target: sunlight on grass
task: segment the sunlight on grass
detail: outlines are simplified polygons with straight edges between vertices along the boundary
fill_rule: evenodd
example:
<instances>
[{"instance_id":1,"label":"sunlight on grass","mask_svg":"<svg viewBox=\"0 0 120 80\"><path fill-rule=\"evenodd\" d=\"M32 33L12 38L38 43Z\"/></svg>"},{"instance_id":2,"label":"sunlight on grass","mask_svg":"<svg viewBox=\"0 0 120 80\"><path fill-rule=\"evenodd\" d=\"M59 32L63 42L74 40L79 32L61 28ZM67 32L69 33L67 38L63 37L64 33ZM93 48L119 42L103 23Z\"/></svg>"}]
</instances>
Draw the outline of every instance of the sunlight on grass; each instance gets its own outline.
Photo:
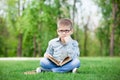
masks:
<instances>
[{"instance_id":1,"label":"sunlight on grass","mask_svg":"<svg viewBox=\"0 0 120 80\"><path fill-rule=\"evenodd\" d=\"M107 57L82 57L81 59L80 57L81 62L81 66L78 70L78 73L75 74L71 73L57 73L47 72L31 75L25 75L24 72L27 71L33 70L37 68L36 67L40 66L39 65L39 60L34 60L34 61L29 60L19 61L2 61L1 59L0 64L0 80L119 80L120 78L120 66L119 68L120 64L120 58L114 57L115 58Z\"/></svg>"}]
</instances>

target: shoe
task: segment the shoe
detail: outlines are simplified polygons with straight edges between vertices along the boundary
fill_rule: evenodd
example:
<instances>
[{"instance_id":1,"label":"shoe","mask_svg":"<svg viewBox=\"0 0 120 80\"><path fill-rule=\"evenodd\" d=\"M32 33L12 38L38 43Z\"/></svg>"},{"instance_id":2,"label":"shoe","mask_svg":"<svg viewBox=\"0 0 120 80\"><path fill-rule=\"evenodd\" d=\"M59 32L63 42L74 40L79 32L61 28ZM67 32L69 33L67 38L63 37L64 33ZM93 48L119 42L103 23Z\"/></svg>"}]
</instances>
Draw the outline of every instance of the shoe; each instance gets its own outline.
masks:
<instances>
[{"instance_id":1,"label":"shoe","mask_svg":"<svg viewBox=\"0 0 120 80\"><path fill-rule=\"evenodd\" d=\"M72 73L76 73L78 68L74 68L72 71Z\"/></svg>"},{"instance_id":2,"label":"shoe","mask_svg":"<svg viewBox=\"0 0 120 80\"><path fill-rule=\"evenodd\" d=\"M39 67L37 68L36 69L36 73L38 73L42 72L41 68Z\"/></svg>"}]
</instances>

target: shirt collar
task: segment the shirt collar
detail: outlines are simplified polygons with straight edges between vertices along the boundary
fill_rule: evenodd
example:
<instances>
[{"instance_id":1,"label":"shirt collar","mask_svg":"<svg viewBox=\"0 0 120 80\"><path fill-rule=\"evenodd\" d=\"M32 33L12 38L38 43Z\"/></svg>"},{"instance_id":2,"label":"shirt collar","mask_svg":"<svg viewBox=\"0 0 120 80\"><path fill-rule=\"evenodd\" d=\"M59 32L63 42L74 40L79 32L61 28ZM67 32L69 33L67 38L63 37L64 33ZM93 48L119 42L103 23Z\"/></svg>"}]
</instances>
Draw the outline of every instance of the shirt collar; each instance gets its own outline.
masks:
<instances>
[{"instance_id":1,"label":"shirt collar","mask_svg":"<svg viewBox=\"0 0 120 80\"><path fill-rule=\"evenodd\" d=\"M59 36L56 40L58 43L60 40Z\"/></svg>"}]
</instances>

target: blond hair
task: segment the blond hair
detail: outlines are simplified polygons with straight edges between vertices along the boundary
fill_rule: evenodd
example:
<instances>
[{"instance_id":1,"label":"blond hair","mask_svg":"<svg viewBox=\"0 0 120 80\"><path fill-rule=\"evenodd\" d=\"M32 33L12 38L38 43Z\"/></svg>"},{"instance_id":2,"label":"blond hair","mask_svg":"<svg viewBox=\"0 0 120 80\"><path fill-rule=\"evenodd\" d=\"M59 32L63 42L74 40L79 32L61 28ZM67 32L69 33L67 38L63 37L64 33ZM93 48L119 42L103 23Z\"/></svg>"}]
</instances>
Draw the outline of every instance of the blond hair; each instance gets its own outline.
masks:
<instances>
[{"instance_id":1,"label":"blond hair","mask_svg":"<svg viewBox=\"0 0 120 80\"><path fill-rule=\"evenodd\" d=\"M57 24L57 28L61 27L62 25L64 27L69 26L71 30L72 28L73 30L72 21L69 19L61 19L59 20L58 20Z\"/></svg>"}]
</instances>

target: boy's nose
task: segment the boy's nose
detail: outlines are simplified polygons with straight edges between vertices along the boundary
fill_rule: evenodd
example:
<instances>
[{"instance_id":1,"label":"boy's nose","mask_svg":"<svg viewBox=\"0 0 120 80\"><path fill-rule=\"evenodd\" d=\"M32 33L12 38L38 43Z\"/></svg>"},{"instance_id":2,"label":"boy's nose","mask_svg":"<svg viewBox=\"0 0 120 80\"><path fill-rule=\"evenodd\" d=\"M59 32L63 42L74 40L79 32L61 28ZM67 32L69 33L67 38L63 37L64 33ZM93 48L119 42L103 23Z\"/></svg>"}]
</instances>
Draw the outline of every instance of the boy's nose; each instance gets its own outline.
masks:
<instances>
[{"instance_id":1,"label":"boy's nose","mask_svg":"<svg viewBox=\"0 0 120 80\"><path fill-rule=\"evenodd\" d=\"M62 34L66 34L66 32L62 32Z\"/></svg>"}]
</instances>

